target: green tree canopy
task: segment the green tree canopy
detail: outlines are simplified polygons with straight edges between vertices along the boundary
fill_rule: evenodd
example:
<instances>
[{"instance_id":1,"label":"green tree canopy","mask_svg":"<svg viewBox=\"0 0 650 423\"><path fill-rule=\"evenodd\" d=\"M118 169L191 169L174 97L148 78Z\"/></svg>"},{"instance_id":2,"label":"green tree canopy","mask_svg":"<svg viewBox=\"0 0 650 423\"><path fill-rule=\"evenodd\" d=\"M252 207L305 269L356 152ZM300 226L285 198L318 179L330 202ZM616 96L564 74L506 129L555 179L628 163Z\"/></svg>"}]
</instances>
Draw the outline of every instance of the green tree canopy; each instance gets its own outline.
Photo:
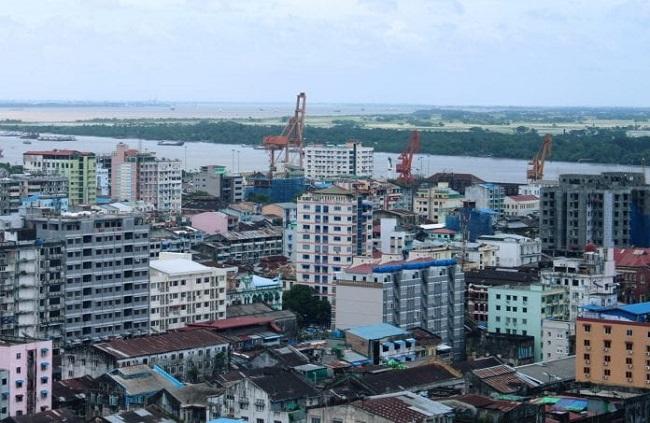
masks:
<instances>
[{"instance_id":1,"label":"green tree canopy","mask_svg":"<svg viewBox=\"0 0 650 423\"><path fill-rule=\"evenodd\" d=\"M307 325L314 324L322 326L330 324L331 314L331 306L328 300L317 297L315 291L310 287L303 285L295 285L288 291L284 292L283 297L283 308L296 313L299 325Z\"/></svg>"}]
</instances>

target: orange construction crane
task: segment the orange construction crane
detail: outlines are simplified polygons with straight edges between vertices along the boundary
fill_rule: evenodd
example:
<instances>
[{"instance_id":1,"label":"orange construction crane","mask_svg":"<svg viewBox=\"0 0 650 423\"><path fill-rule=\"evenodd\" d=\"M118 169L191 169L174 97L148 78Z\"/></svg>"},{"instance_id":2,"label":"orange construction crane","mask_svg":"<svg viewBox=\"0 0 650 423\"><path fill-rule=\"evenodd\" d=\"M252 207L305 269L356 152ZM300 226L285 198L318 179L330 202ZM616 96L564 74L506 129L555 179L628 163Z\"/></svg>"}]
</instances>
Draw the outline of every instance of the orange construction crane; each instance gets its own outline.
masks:
<instances>
[{"instance_id":1,"label":"orange construction crane","mask_svg":"<svg viewBox=\"0 0 650 423\"><path fill-rule=\"evenodd\" d=\"M269 152L270 158L270 166L269 177L270 179L277 170L277 164L282 162L285 171L292 167L297 167L302 170L303 162L303 139L306 102L306 94L302 92L297 95L295 111L294 116L290 117L281 135L269 136L264 137L263 142L264 148Z\"/></svg>"},{"instance_id":2,"label":"orange construction crane","mask_svg":"<svg viewBox=\"0 0 650 423\"><path fill-rule=\"evenodd\" d=\"M414 178L411 171L412 167L413 156L419 151L420 145L420 135L418 131L412 131L407 148L399 155L397 164L396 165L396 171L399 175L398 179L405 182L412 182L413 178Z\"/></svg>"},{"instance_id":3,"label":"orange construction crane","mask_svg":"<svg viewBox=\"0 0 650 423\"><path fill-rule=\"evenodd\" d=\"M545 160L550 156L552 148L552 137L550 134L546 134L543 139L543 143L538 152L528 164L527 175L527 179L530 181L542 181L544 174L544 168Z\"/></svg>"}]
</instances>

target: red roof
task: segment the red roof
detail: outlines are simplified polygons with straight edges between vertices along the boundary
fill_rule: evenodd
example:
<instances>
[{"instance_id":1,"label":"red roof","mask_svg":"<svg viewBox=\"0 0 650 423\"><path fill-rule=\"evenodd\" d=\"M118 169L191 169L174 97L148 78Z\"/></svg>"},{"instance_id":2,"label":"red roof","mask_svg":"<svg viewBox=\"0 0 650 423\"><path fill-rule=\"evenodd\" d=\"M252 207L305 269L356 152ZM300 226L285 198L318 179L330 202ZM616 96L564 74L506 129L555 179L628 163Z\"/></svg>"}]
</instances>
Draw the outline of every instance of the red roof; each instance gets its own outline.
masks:
<instances>
[{"instance_id":1,"label":"red roof","mask_svg":"<svg viewBox=\"0 0 650 423\"><path fill-rule=\"evenodd\" d=\"M514 393L519 391L522 386L532 387L533 385L527 380L519 376L514 368L506 365L499 365L497 366L481 369L473 370L474 375L475 375L485 383L495 390L501 393Z\"/></svg>"},{"instance_id":2,"label":"red roof","mask_svg":"<svg viewBox=\"0 0 650 423\"><path fill-rule=\"evenodd\" d=\"M455 235L456 231L450 229L442 228L438 228L440 229L435 229L431 232L434 234L442 234Z\"/></svg>"},{"instance_id":3,"label":"red roof","mask_svg":"<svg viewBox=\"0 0 650 423\"><path fill-rule=\"evenodd\" d=\"M22 153L25 155L32 155L55 156L60 156L81 155L92 155L95 153L87 152L83 152L75 150L64 149L60 150L55 148L54 150L44 151L29 151Z\"/></svg>"},{"instance_id":4,"label":"red roof","mask_svg":"<svg viewBox=\"0 0 650 423\"><path fill-rule=\"evenodd\" d=\"M425 422L427 420L427 416L424 412L420 412L409 404L395 397L378 398L363 400L353 403L353 405L364 410L393 422L400 423Z\"/></svg>"},{"instance_id":5,"label":"red roof","mask_svg":"<svg viewBox=\"0 0 650 423\"><path fill-rule=\"evenodd\" d=\"M244 327L249 326L265 325L273 322L274 319L267 317L243 316L242 317L228 318L227 319L193 323L186 325L189 327L195 327L208 328L220 330L224 330Z\"/></svg>"},{"instance_id":6,"label":"red roof","mask_svg":"<svg viewBox=\"0 0 650 423\"><path fill-rule=\"evenodd\" d=\"M616 266L623 267L645 267L650 266L650 248L623 248L625 249L614 248L614 259Z\"/></svg>"},{"instance_id":7,"label":"red roof","mask_svg":"<svg viewBox=\"0 0 650 423\"><path fill-rule=\"evenodd\" d=\"M513 201L519 202L528 201L532 201L539 200L539 197L538 197L534 195L513 195L508 197Z\"/></svg>"}]
</instances>

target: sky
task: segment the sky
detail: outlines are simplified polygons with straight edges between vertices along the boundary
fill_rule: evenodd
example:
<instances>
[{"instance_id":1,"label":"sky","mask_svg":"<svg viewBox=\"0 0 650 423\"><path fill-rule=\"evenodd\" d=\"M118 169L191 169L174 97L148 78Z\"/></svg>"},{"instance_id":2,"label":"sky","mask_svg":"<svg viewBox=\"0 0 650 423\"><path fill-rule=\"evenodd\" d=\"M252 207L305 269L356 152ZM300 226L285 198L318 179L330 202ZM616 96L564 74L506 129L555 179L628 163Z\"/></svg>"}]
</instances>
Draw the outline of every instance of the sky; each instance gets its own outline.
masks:
<instances>
[{"instance_id":1,"label":"sky","mask_svg":"<svg viewBox=\"0 0 650 423\"><path fill-rule=\"evenodd\" d=\"M650 106L650 0L174 0L3 0L0 10L0 99L6 100L165 101L283 102L292 99L297 91L306 91L313 103L390 103L438 105L588 106Z\"/></svg>"}]
</instances>

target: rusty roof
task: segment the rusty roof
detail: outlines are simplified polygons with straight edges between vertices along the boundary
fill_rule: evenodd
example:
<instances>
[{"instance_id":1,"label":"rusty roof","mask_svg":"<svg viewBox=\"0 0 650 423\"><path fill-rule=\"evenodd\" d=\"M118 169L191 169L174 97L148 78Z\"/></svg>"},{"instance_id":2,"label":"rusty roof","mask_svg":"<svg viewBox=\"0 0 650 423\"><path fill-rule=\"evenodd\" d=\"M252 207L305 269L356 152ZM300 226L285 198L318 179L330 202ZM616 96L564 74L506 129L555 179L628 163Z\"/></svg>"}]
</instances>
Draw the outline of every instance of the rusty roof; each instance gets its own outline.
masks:
<instances>
[{"instance_id":1,"label":"rusty roof","mask_svg":"<svg viewBox=\"0 0 650 423\"><path fill-rule=\"evenodd\" d=\"M422 422L426 421L427 415L426 415L415 410L408 404L395 397L388 397L384 398L371 399L359 401L354 403L355 406L378 416L380 416L396 423L405 423Z\"/></svg>"},{"instance_id":2,"label":"rusty roof","mask_svg":"<svg viewBox=\"0 0 650 423\"><path fill-rule=\"evenodd\" d=\"M625 267L646 267L650 266L650 248L614 248L614 259L616 266Z\"/></svg>"},{"instance_id":3,"label":"rusty roof","mask_svg":"<svg viewBox=\"0 0 650 423\"><path fill-rule=\"evenodd\" d=\"M472 373L482 381L495 390L501 393L515 393L519 391L522 386L530 387L534 387L535 385L518 375L515 369L507 365L500 365L496 366L473 370Z\"/></svg>"},{"instance_id":4,"label":"rusty roof","mask_svg":"<svg viewBox=\"0 0 650 423\"><path fill-rule=\"evenodd\" d=\"M209 330L199 329L198 330L186 331L170 332L163 334L146 336L124 339L118 339L107 342L95 344L94 348L98 349L112 356L117 359L123 359L144 356L211 346L227 344L228 342L225 338Z\"/></svg>"}]
</instances>

